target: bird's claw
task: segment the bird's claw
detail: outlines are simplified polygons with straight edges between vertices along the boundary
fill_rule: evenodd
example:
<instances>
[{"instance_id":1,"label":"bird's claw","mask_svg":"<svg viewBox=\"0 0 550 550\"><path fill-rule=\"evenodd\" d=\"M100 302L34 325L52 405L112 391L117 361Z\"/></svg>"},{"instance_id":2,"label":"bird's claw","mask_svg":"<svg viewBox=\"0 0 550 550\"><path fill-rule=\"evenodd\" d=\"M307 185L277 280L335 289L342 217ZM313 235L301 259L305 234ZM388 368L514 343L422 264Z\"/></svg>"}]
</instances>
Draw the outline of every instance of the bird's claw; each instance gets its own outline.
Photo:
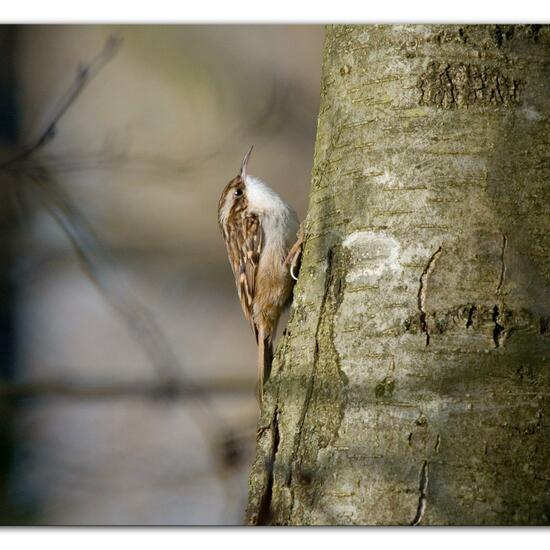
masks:
<instances>
[{"instance_id":1,"label":"bird's claw","mask_svg":"<svg viewBox=\"0 0 550 550\"><path fill-rule=\"evenodd\" d=\"M289 268L290 275L295 281L299 280L296 274L296 267L299 273L300 264L301 264L302 249L304 238L304 234L303 223L301 223L297 235L297 239L295 243L291 248L285 260L284 265Z\"/></svg>"}]
</instances>

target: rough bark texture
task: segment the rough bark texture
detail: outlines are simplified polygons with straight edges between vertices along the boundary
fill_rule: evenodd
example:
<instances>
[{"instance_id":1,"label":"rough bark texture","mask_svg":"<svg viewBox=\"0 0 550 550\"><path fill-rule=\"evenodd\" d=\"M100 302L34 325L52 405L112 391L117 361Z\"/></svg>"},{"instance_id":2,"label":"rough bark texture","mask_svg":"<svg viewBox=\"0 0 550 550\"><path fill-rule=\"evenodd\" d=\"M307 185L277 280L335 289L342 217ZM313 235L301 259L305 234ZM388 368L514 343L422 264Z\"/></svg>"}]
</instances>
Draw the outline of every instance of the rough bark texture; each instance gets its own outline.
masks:
<instances>
[{"instance_id":1,"label":"rough bark texture","mask_svg":"<svg viewBox=\"0 0 550 550\"><path fill-rule=\"evenodd\" d=\"M550 223L548 213L550 193L550 29L544 26L337 26L327 28L319 122L304 257L290 320L275 363L259 425L257 454L251 473L247 521L251 524L547 524L550 520L549 368L550 364Z\"/></svg>"}]
</instances>

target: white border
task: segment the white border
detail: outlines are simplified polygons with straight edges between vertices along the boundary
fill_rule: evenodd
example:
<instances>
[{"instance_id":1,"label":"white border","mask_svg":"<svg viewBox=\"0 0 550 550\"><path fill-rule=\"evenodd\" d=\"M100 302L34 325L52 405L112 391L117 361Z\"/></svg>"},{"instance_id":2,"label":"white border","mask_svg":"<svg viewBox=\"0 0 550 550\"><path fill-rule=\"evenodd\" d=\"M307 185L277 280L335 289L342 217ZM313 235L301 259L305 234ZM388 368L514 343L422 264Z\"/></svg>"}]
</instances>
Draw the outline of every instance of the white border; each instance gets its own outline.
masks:
<instances>
[{"instance_id":1,"label":"white border","mask_svg":"<svg viewBox=\"0 0 550 550\"><path fill-rule=\"evenodd\" d=\"M287 0L267 2L237 1L201 2L170 0L157 0L150 2L107 0L84 2L61 0L10 1L4 0L0 16L0 23L52 23L56 22L121 23L312 23L343 22L389 23L406 22L440 22L481 23L520 22L541 23L550 21L550 3L532 0L523 0L505 5L503 1L461 0L454 5L443 0L436 2L404 1L344 0L300 2ZM0 530L0 542L4 548L56 550L94 550L110 548L150 549L152 544L165 550L188 548L204 548L280 550L287 547L290 539L315 550L352 546L367 548L402 548L418 550L490 547L502 549L532 546L548 541L549 529L422 529L337 528L281 529L244 528L98 529L15 529L5 528Z\"/></svg>"},{"instance_id":2,"label":"white border","mask_svg":"<svg viewBox=\"0 0 550 550\"><path fill-rule=\"evenodd\" d=\"M364 22L368 23L425 22L489 23L514 22L542 23L550 21L550 3L539 0L524 0L511 2L506 0L462 0L455 2L440 0L435 1L409 0L313 0L309 1L287 0L255 1L249 0L206 0L199 2L191 0L156 0L152 2L133 0L98 0L83 2L72 0L23 0L17 1L3 0L0 15L0 20L6 23L23 22L31 23L78 22L102 23L291 23Z\"/></svg>"},{"instance_id":3,"label":"white border","mask_svg":"<svg viewBox=\"0 0 550 550\"><path fill-rule=\"evenodd\" d=\"M6 548L56 550L106 550L110 548L137 550L155 548L166 550L198 549L251 550L280 550L284 548L307 548L316 550L342 548L353 548L425 550L456 550L484 548L496 548L500 549L530 547L544 542L548 545L549 529L531 528L366 528L324 528L196 528L121 529L114 528L106 529L71 528L67 529L9 529L0 531L0 542Z\"/></svg>"}]
</instances>

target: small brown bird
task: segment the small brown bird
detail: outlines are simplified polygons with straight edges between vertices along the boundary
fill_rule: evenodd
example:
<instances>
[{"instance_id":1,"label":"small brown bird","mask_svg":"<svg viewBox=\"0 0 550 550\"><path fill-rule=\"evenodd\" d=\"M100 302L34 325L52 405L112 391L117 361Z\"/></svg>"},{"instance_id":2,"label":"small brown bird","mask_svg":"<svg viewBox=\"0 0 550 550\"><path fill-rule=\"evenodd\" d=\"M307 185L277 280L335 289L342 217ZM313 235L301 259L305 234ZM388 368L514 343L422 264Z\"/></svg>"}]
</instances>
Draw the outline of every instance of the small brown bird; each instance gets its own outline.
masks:
<instances>
[{"instance_id":1,"label":"small brown bird","mask_svg":"<svg viewBox=\"0 0 550 550\"><path fill-rule=\"evenodd\" d=\"M240 301L245 317L249 320L258 344L258 400L262 402L264 381L268 380L273 354L273 343L280 315L290 299L295 277L294 270L297 263L301 241L295 243L299 224L295 212L270 188L263 182L247 173L248 163L253 146L249 148L243 160L239 174L226 185L219 200L218 211L218 220L227 248L229 260L232 268Z\"/></svg>"}]
</instances>

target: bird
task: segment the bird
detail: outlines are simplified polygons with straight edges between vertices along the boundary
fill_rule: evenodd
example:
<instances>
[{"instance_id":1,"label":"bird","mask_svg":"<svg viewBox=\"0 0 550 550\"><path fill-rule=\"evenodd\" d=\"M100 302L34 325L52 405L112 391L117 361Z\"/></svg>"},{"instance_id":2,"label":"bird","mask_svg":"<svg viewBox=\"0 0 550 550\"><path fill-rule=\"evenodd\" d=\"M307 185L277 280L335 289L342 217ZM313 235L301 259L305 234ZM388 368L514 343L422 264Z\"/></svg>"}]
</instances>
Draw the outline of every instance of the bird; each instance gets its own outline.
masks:
<instances>
[{"instance_id":1,"label":"bird","mask_svg":"<svg viewBox=\"0 0 550 550\"><path fill-rule=\"evenodd\" d=\"M248 173L248 165L253 147L251 145L243 159L238 174L225 185L218 204L218 223L224 239L238 294L244 315L250 324L258 345L258 369L257 398L260 406L263 400L264 385L269 377L273 356L273 344L281 313L291 300L294 283L297 279L296 270L301 258L301 246L303 235L296 213L279 195L264 182Z\"/></svg>"}]
</instances>

